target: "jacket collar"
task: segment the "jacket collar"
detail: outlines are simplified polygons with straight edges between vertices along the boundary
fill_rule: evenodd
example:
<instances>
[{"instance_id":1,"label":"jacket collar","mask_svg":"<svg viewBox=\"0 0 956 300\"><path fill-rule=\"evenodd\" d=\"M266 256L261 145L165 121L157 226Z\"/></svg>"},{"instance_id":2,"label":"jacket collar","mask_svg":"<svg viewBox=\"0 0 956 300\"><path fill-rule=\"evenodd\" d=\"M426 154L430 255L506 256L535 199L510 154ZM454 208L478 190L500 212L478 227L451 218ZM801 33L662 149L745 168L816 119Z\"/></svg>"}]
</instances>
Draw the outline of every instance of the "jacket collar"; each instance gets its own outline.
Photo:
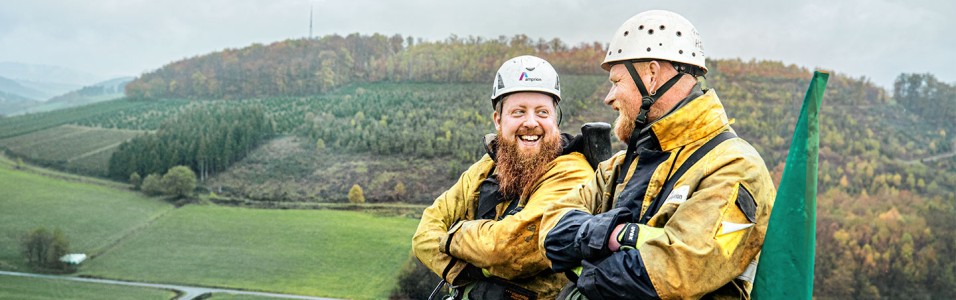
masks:
<instances>
[{"instance_id":1,"label":"jacket collar","mask_svg":"<svg viewBox=\"0 0 956 300\"><path fill-rule=\"evenodd\" d=\"M658 140L662 151L668 151L694 142L707 137L718 131L725 129L730 123L722 104L712 88L698 97L684 101L676 108L663 117L650 124L651 130Z\"/></svg>"}]
</instances>

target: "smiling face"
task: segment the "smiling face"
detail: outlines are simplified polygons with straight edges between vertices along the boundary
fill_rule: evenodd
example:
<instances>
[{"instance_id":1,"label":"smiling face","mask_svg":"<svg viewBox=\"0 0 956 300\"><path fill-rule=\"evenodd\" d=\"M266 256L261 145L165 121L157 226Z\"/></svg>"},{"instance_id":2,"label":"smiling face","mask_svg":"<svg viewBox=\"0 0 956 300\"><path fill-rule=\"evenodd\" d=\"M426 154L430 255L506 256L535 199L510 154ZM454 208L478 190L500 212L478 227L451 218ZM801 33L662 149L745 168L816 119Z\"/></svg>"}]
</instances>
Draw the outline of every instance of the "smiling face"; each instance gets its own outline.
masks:
<instances>
[{"instance_id":1,"label":"smiling face","mask_svg":"<svg viewBox=\"0 0 956 300\"><path fill-rule=\"evenodd\" d=\"M555 114L555 104L550 95L533 92L518 92L505 97L500 110L494 113L495 126L497 130L498 137L496 162L497 166L496 173L500 184L499 189L504 195L518 196L542 174L546 171L548 164L561 153L561 142Z\"/></svg>"},{"instance_id":2,"label":"smiling face","mask_svg":"<svg viewBox=\"0 0 956 300\"><path fill-rule=\"evenodd\" d=\"M551 96L545 94L533 92L520 92L506 96L499 111L495 111L494 115L495 125L499 139L506 143L514 143L520 155L534 155L540 152L542 142L546 139L556 139L559 133L556 117L555 104Z\"/></svg>"}]
</instances>

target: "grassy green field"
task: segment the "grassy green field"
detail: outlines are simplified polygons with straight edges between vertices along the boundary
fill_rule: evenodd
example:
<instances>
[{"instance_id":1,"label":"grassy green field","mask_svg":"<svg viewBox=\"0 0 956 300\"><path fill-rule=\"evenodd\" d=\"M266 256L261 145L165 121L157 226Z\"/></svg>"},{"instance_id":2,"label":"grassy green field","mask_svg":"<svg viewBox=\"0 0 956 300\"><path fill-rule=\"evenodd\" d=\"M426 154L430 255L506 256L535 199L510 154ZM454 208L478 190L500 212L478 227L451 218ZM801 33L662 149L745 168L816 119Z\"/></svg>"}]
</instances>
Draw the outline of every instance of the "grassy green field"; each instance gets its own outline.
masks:
<instances>
[{"instance_id":1,"label":"grassy green field","mask_svg":"<svg viewBox=\"0 0 956 300\"><path fill-rule=\"evenodd\" d=\"M28 170L16 170L12 162L0 156L0 212L0 269L30 272L18 250L17 236L39 226L64 229L74 251L95 255L80 267L78 274L124 280L209 286L333 297L366 299L386 297L394 285L398 273L409 252L411 237L418 220L405 217L382 217L360 212L320 210L273 210L215 206L190 205L177 209L164 201L113 187L50 177L28 165ZM36 290L37 299L47 298L43 282L35 282L11 291L9 296ZM77 298L84 299L83 293L96 294L97 285L77 289ZM7 281L8 277L0 277L0 289ZM111 293L111 289L102 288L102 293ZM65 294L52 294L53 299Z\"/></svg>"},{"instance_id":2,"label":"grassy green field","mask_svg":"<svg viewBox=\"0 0 956 300\"><path fill-rule=\"evenodd\" d=\"M123 286L60 280L37 278L30 278L0 275L0 299L39 300L45 300L74 299L78 300L87 299L128 299L132 300L147 299L171 299L177 295L174 291L149 288Z\"/></svg>"},{"instance_id":3,"label":"grassy green field","mask_svg":"<svg viewBox=\"0 0 956 300\"><path fill-rule=\"evenodd\" d=\"M196 205L183 207L164 217L139 234L125 241L118 247L97 258L81 270L82 275L129 280L210 286L345 298L385 298L395 283L398 272L409 253L411 238L418 220L398 217L379 217L357 212L317 210L270 210Z\"/></svg>"},{"instance_id":4,"label":"grassy green field","mask_svg":"<svg viewBox=\"0 0 956 300\"><path fill-rule=\"evenodd\" d=\"M72 182L52 178L21 170L16 170L5 164L0 164L0 250L0 268L10 270L27 270L20 253L17 237L37 227L44 227L51 229L58 227L63 230L70 242L72 250L95 255L107 246L162 214L170 210L173 206L157 199L145 197L138 193L110 188L102 186Z\"/></svg>"}]
</instances>

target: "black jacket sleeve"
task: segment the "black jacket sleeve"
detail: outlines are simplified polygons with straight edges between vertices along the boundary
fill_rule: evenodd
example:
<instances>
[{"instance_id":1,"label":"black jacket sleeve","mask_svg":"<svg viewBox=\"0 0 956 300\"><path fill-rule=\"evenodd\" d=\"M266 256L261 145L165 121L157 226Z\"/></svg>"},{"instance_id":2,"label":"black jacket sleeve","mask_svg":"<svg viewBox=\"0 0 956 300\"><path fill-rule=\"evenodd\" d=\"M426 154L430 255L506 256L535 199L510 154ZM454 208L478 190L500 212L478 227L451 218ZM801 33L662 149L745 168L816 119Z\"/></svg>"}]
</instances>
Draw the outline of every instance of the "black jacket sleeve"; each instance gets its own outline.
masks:
<instances>
[{"instance_id":1,"label":"black jacket sleeve","mask_svg":"<svg viewBox=\"0 0 956 300\"><path fill-rule=\"evenodd\" d=\"M582 272L576 284L578 289L591 300L608 299L660 299L655 289L649 278L638 250L626 250L613 253L608 257L592 261L584 260Z\"/></svg>"},{"instance_id":2,"label":"black jacket sleeve","mask_svg":"<svg viewBox=\"0 0 956 300\"><path fill-rule=\"evenodd\" d=\"M631 215L626 208L618 208L607 212L593 216L585 212L576 210L568 212L547 235L544 244L547 257L551 261L553 270L557 272L564 272L581 265L582 260L602 258L611 253L607 245L608 237L616 225L627 221L631 219Z\"/></svg>"}]
</instances>

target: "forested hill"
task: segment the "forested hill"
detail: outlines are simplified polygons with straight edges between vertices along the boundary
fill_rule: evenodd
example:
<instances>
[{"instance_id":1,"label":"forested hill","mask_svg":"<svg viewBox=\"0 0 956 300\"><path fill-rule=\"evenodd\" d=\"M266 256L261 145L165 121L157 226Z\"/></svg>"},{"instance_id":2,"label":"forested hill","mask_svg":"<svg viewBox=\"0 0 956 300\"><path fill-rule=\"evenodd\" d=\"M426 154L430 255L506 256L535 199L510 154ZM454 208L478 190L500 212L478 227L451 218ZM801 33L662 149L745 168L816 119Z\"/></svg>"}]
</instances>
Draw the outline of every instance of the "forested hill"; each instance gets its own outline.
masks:
<instances>
[{"instance_id":1,"label":"forested hill","mask_svg":"<svg viewBox=\"0 0 956 300\"><path fill-rule=\"evenodd\" d=\"M486 82L505 59L519 55L532 54L548 59L562 74L600 74L601 70L595 62L603 59L603 45L599 43L585 44L570 47L558 39L536 41L524 35L486 39L474 37L461 38L453 36L443 41L431 42L415 41L413 37L351 34L347 36L331 35L315 39L286 40L267 45L256 44L240 49L228 49L174 62L154 71L145 74L127 86L127 95L134 98L229 99L257 98L271 96L299 96L323 93L350 83L387 81L392 82L440 82L445 83Z\"/></svg>"},{"instance_id":2,"label":"forested hill","mask_svg":"<svg viewBox=\"0 0 956 300\"><path fill-rule=\"evenodd\" d=\"M605 73L598 66L604 53L599 42L570 47L559 40L534 40L522 35L492 39L452 37L438 42L421 42L410 37L354 34L345 37L333 35L317 39L286 40L268 45L254 45L240 49L229 49L171 63L126 85L130 98L226 99L258 99L273 120L276 134L295 134L307 144L347 155L405 155L418 158L439 159L449 175L460 171L482 153L472 140L492 130L486 98L488 80L503 59L523 54L534 54L549 59L562 74L565 97L562 107L566 117L562 129L574 132L582 122L595 121L613 122L614 114L599 103L606 92ZM891 92L878 88L865 78L852 78L833 72L822 109L820 186L823 191L834 189L853 194L895 193L904 190L922 195L952 198L956 189L956 166L948 155L954 151L952 134L956 115L956 93L951 85L937 81L931 74L901 74ZM740 133L760 151L776 175L782 171L791 132L812 71L777 61L708 60L710 70L705 85L716 89ZM379 200L402 198L384 196L395 180L379 180L370 195L382 195ZM319 191L319 198L348 189L349 183L341 182L334 189ZM426 201L439 192L433 185L415 201ZM191 162L197 167L202 163L186 154L180 161ZM195 153L198 146L180 150L176 153ZM199 145L202 141L179 141L183 145ZM130 169L113 175L121 179ZM275 192L295 198L297 193Z\"/></svg>"}]
</instances>

